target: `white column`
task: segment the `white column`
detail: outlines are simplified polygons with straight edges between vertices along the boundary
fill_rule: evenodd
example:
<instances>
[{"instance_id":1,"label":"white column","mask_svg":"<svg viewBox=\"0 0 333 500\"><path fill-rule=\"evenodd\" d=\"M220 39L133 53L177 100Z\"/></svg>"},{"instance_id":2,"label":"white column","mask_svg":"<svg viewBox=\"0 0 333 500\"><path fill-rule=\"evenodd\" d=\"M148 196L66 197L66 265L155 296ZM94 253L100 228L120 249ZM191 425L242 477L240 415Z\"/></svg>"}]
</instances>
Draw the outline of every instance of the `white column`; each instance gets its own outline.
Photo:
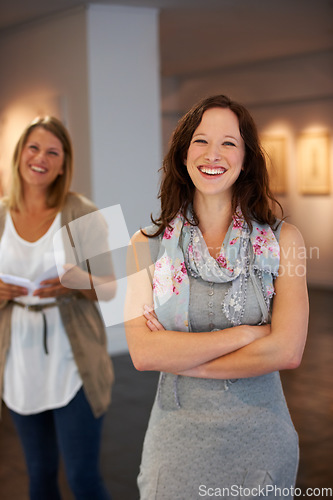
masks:
<instances>
[{"instance_id":1,"label":"white column","mask_svg":"<svg viewBox=\"0 0 333 500\"><path fill-rule=\"evenodd\" d=\"M161 138L159 56L158 29L158 13L156 9L125 7L110 5L89 5L87 12L88 75L90 118L92 198L100 209L120 204L130 236L140 228L150 223L150 213L157 214L158 171L161 166ZM104 319L109 326L108 330L109 352L113 354L127 349L123 325L119 321L116 326L112 323L123 309L126 286L126 267L124 271L124 251L118 263L117 252L114 252L114 263L118 286L117 297L104 307L100 302ZM115 232L111 230L110 240ZM108 225L113 226L113 219Z\"/></svg>"},{"instance_id":2,"label":"white column","mask_svg":"<svg viewBox=\"0 0 333 500\"><path fill-rule=\"evenodd\" d=\"M160 85L159 70L158 9L123 7L112 5L90 5L87 14L89 91L90 101L92 192L92 197L100 208L120 203L131 234L149 222L149 214L157 209L158 170L161 165Z\"/></svg>"}]
</instances>

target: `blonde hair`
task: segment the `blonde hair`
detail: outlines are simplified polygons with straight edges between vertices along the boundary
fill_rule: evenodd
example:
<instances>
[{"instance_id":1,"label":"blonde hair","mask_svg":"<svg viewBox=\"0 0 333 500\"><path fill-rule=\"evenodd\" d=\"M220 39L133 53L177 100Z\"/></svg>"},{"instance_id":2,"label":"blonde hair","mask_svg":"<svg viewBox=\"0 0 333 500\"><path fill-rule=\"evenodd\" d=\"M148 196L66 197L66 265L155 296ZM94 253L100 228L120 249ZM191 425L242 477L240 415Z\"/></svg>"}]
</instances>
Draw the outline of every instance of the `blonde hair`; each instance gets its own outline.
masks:
<instances>
[{"instance_id":1,"label":"blonde hair","mask_svg":"<svg viewBox=\"0 0 333 500\"><path fill-rule=\"evenodd\" d=\"M19 167L22 151L32 131L37 128L43 128L51 133L59 139L63 147L64 155L63 174L58 176L53 183L49 186L49 190L47 194L47 204L49 208L55 208L56 211L60 211L63 206L71 184L73 173L73 152L71 140L67 130L60 120L51 116L37 117L28 125L21 135L14 150L12 161L12 180L8 197L6 201L9 208L15 210L21 210L23 207L23 190L22 179L19 171Z\"/></svg>"}]
</instances>

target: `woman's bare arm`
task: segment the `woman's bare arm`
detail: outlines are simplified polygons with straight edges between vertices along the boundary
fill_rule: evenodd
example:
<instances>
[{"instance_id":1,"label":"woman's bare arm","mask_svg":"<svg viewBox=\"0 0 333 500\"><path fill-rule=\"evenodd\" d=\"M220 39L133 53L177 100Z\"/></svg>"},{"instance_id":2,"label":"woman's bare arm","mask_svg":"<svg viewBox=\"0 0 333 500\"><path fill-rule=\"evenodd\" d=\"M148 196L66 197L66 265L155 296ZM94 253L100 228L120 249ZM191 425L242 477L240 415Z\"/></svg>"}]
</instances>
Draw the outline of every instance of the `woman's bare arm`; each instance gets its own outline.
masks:
<instances>
[{"instance_id":1,"label":"woman's bare arm","mask_svg":"<svg viewBox=\"0 0 333 500\"><path fill-rule=\"evenodd\" d=\"M83 270L78 266L74 266L70 265L64 265L65 272L61 277L45 280L41 283L42 287L36 290L33 295L38 296L41 298L56 298L73 292L74 291L82 293L87 299L92 301L103 300L111 300L115 296L117 285L114 275L106 276L96 276ZM96 288L98 288L98 295L97 297Z\"/></svg>"},{"instance_id":2,"label":"woman's bare arm","mask_svg":"<svg viewBox=\"0 0 333 500\"><path fill-rule=\"evenodd\" d=\"M133 262L129 262L128 286L125 310L125 327L129 350L134 364L138 370L154 370L174 373L195 368L202 364L234 351L269 333L270 326L252 326L244 325L214 332L202 332L198 333L161 330L152 331L147 325L147 318L143 315L145 304L152 304L153 300L152 288L147 269L140 269L136 247L146 244L146 251L149 252L149 246L148 239L140 233L136 233L132 240L133 258L137 265L133 266Z\"/></svg>"},{"instance_id":3,"label":"woman's bare arm","mask_svg":"<svg viewBox=\"0 0 333 500\"><path fill-rule=\"evenodd\" d=\"M305 344L308 325L308 316L309 312L306 279L306 263L304 242L302 236L294 226L285 223L281 229L280 244L281 255L279 276L276 280L275 285L276 294L273 301L271 329L270 335L264 337L234 352L201 365L193 369L182 372L183 375L205 378L239 378L256 376L278 370L296 368L300 364Z\"/></svg>"}]
</instances>

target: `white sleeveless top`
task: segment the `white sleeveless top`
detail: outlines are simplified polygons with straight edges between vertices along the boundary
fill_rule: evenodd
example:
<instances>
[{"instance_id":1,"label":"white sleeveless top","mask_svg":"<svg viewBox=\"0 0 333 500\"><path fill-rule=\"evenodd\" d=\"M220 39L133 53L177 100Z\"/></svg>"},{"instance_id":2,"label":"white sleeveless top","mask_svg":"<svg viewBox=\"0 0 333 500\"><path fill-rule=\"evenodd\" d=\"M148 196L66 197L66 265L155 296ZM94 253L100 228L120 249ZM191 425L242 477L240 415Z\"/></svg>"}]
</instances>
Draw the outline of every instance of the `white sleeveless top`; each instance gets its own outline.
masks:
<instances>
[{"instance_id":1,"label":"white sleeveless top","mask_svg":"<svg viewBox=\"0 0 333 500\"><path fill-rule=\"evenodd\" d=\"M48 354L45 353L43 343L43 317L41 312L30 311L14 304L12 315L11 330L11 344L7 356L4 377L3 399L7 407L21 414L35 414L46 410L65 406L75 395L82 385L82 381L79 374L65 329L57 306L44 309L47 323L47 338ZM10 213L7 213L3 236L0 242L0 272L25 278L32 281L56 264L53 251L53 236L60 228L61 217L59 212L48 231L38 240L34 242L29 242L21 238L16 231ZM55 299L43 299L29 295L16 298L18 301L30 304L35 304L53 301ZM64 264L64 255L63 251L62 261Z\"/></svg>"}]
</instances>

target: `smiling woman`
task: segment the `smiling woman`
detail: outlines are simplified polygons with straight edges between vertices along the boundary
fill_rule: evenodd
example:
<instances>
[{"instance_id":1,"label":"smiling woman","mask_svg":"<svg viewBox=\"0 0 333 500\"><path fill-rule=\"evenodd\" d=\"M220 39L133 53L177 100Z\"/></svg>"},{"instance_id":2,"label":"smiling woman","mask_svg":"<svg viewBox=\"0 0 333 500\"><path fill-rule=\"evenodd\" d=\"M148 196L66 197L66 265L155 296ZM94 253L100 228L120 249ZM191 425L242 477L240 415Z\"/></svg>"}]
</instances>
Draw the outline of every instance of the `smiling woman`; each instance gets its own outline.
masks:
<instances>
[{"instance_id":1,"label":"smiling woman","mask_svg":"<svg viewBox=\"0 0 333 500\"><path fill-rule=\"evenodd\" d=\"M241 172L244 160L245 152L245 145L240 133L237 116L228 108L211 108L205 112L201 121L193 136L188 149L187 156L184 162L187 168L188 173L192 181L198 192L202 190L208 194L219 196L224 192L224 200L231 202L232 192L232 187Z\"/></svg>"},{"instance_id":2,"label":"smiling woman","mask_svg":"<svg viewBox=\"0 0 333 500\"><path fill-rule=\"evenodd\" d=\"M72 180L73 170L73 156L71 142L68 133L60 121L53 117L46 117L44 118L38 118L31 123L22 134L16 146L13 157L12 170L12 182L9 197L9 206L14 210L19 210L22 206L24 195L24 186L29 190L28 185L21 181L25 169L31 169L32 165L28 166L27 162L35 160L34 171L50 169L54 162L58 166L57 173L49 180L46 199L46 206L49 208L56 208L61 209L69 189ZM52 164L48 167L45 162Z\"/></svg>"},{"instance_id":3,"label":"smiling woman","mask_svg":"<svg viewBox=\"0 0 333 500\"><path fill-rule=\"evenodd\" d=\"M9 196L0 201L0 279L0 327L2 339L0 345L0 386L3 390L2 397L12 416L24 449L30 481L30 498L59 499L58 476L59 449L63 455L68 480L76 498L103 500L110 498L101 479L98 465L101 429L104 414L109 404L113 374L112 365L107 352L104 324L95 303L97 299L95 290L79 285L85 282L98 284L106 280L112 281L113 270L109 251L104 254L101 276L90 276L88 261L72 266L73 247L65 243L66 235L59 230L76 219L96 211L96 207L84 197L69 192L73 170L71 141L67 131L60 121L52 117L43 117L32 122L21 135L14 152L12 166L12 183ZM77 253L83 255L94 234L107 243L106 223L97 213L93 228L88 224L76 233ZM17 286L18 277L24 282L38 282L38 288L32 292L22 286ZM59 242L56 259L53 244L54 235L61 233L65 235ZM70 261L70 270L65 274L67 287L56 271L61 266L66 270ZM39 284L38 277L44 275L44 279Z\"/></svg>"},{"instance_id":4,"label":"smiling woman","mask_svg":"<svg viewBox=\"0 0 333 500\"><path fill-rule=\"evenodd\" d=\"M23 182L28 184L35 181L39 182L41 180L47 188L58 176L64 173L63 165L64 163L64 152L62 144L59 139L50 132L42 128L37 128L32 130L22 151L19 171ZM36 175L27 175L32 172L36 173Z\"/></svg>"},{"instance_id":5,"label":"smiling woman","mask_svg":"<svg viewBox=\"0 0 333 500\"><path fill-rule=\"evenodd\" d=\"M140 370L159 370L161 375L145 439L138 482L141 500L197 499L210 497L223 486L227 492L247 488L256 491L274 486L291 490L295 483L298 461L298 439L288 411L280 381L279 370L296 368L301 360L307 332L308 304L305 276L280 272L305 263L301 253L305 243L295 227L278 219L275 211L278 206L270 192L266 166L253 119L245 107L222 95L201 100L179 121L163 164L160 193L161 211L154 224L135 234L132 239L136 270L141 272L152 261L152 284L143 273L130 271L128 281L126 334L133 363Z\"/></svg>"}]
</instances>

